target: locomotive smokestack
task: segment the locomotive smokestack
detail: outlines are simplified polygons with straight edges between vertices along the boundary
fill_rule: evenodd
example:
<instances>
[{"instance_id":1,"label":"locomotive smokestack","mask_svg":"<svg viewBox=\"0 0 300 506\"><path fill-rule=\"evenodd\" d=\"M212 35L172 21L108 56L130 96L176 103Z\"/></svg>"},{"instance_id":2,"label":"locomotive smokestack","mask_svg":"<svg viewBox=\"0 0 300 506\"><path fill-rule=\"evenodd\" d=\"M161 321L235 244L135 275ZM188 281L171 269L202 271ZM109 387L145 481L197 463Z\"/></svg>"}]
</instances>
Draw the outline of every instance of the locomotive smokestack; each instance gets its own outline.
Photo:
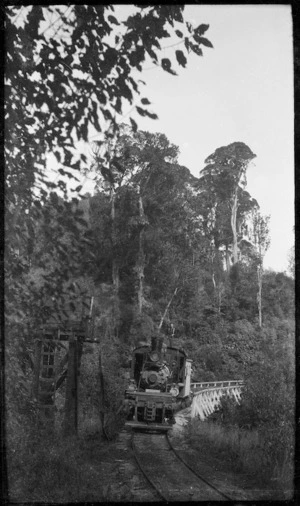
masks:
<instances>
[{"instance_id":1,"label":"locomotive smokestack","mask_svg":"<svg viewBox=\"0 0 300 506\"><path fill-rule=\"evenodd\" d=\"M158 336L157 345L157 351L160 352L162 351L162 347L164 339L161 335L159 338Z\"/></svg>"},{"instance_id":2,"label":"locomotive smokestack","mask_svg":"<svg viewBox=\"0 0 300 506\"><path fill-rule=\"evenodd\" d=\"M156 351L157 347L157 336L152 336L151 339L151 351Z\"/></svg>"},{"instance_id":3,"label":"locomotive smokestack","mask_svg":"<svg viewBox=\"0 0 300 506\"><path fill-rule=\"evenodd\" d=\"M155 335L151 337L151 351L156 351L160 353L162 350L163 343L164 341L164 337L159 335Z\"/></svg>"}]
</instances>

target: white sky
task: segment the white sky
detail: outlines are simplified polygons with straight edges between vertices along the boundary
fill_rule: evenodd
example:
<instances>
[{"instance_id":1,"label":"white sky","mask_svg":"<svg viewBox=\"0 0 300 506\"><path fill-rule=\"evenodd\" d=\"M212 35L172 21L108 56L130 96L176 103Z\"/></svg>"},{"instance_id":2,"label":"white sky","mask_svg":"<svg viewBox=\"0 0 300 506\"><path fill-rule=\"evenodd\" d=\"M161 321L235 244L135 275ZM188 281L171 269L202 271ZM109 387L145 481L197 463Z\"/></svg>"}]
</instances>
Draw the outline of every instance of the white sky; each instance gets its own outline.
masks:
<instances>
[{"instance_id":1,"label":"white sky","mask_svg":"<svg viewBox=\"0 0 300 506\"><path fill-rule=\"evenodd\" d=\"M265 266L281 272L287 268L288 251L294 243L294 134L292 17L290 5L225 5L206 6L186 5L185 16L196 26L202 23L211 25L205 35L214 44L214 49L203 48L204 56L190 55L186 69L178 68L179 76L173 76L150 66L139 76L148 83L144 95L152 102L152 109L160 118L155 121L138 117L138 128L165 133L171 142L179 146L181 153L179 162L188 167L196 177L204 165L204 159L218 147L237 141L245 142L257 156L254 166L248 169L248 192L257 199L263 213L271 215L271 246L265 257ZM164 57L172 56L175 48L164 49Z\"/></svg>"},{"instance_id":2,"label":"white sky","mask_svg":"<svg viewBox=\"0 0 300 506\"><path fill-rule=\"evenodd\" d=\"M217 148L236 141L245 142L257 156L254 165L248 169L248 190L260 205L262 213L271 215L271 246L265 257L265 267L280 271L287 270L288 250L294 245L294 142L293 61L292 22L290 6L280 5L186 5L185 16L195 27L202 23L211 25L205 35L214 44L214 49L203 47L203 58L190 53L187 68L175 68L180 75L174 77L149 63L138 77L148 83L140 96L145 96L152 102L152 109L160 118L155 121L137 116L139 129L165 133L169 140L181 148L179 162L187 167L196 177L204 166L204 159ZM114 6L118 17L126 17L132 10L132 5ZM162 57L172 57L176 48L164 49ZM89 191L91 187L86 179L85 190ZM165 46L170 45L170 39L165 39Z\"/></svg>"}]
</instances>

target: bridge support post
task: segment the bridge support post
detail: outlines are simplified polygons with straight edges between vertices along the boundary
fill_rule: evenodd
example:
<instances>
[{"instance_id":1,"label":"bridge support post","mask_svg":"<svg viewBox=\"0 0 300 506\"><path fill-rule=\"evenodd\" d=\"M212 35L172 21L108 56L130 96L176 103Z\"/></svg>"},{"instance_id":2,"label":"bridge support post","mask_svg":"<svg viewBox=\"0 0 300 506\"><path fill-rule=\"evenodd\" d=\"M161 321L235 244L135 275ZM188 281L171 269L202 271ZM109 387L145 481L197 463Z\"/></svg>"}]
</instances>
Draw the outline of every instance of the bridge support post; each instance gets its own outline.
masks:
<instances>
[{"instance_id":1,"label":"bridge support post","mask_svg":"<svg viewBox=\"0 0 300 506\"><path fill-rule=\"evenodd\" d=\"M234 380L232 381L227 381L211 383L195 383L191 385L193 390L193 399L191 409L191 418L198 417L203 421L209 415L213 413L216 407L220 405L220 400L223 395L228 395L233 397L238 404L241 398L241 391L243 387L243 381L239 380Z\"/></svg>"}]
</instances>

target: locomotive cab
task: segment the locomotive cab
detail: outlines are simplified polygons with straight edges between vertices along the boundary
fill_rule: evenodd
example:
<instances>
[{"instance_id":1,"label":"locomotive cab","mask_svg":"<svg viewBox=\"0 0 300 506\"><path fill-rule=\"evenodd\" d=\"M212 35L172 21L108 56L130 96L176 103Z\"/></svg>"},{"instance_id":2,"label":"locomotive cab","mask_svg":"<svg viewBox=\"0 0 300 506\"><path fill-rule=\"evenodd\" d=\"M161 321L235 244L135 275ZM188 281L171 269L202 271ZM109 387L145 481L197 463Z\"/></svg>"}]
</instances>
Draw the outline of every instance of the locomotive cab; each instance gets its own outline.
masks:
<instances>
[{"instance_id":1,"label":"locomotive cab","mask_svg":"<svg viewBox=\"0 0 300 506\"><path fill-rule=\"evenodd\" d=\"M137 428L165 430L169 430L174 422L174 414L177 410L182 408L189 395L191 361L187 359L185 352L181 349L170 347L163 345L162 339L153 338L150 346L148 345L140 346L133 351L130 379L130 383L125 393L124 407L127 413L127 419L126 426Z\"/></svg>"}]
</instances>

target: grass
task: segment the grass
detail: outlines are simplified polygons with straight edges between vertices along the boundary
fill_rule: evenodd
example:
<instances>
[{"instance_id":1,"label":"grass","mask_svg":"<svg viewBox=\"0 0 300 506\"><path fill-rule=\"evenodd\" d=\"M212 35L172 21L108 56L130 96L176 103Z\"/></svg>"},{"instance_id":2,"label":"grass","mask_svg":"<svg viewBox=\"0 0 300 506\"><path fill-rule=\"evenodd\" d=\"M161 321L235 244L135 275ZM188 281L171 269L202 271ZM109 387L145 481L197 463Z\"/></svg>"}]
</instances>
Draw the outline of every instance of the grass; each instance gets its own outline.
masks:
<instances>
[{"instance_id":1,"label":"grass","mask_svg":"<svg viewBox=\"0 0 300 506\"><path fill-rule=\"evenodd\" d=\"M63 438L61 429L51 432L34 429L32 425L27 426L14 424L13 431L9 431L7 445L7 457L9 498L10 502L22 503L27 502L48 503L103 502L107 501L107 493L109 481L113 475L115 465L109 442L104 440L99 429L99 421L94 413L81 421L81 429L78 436Z\"/></svg>"},{"instance_id":2,"label":"grass","mask_svg":"<svg viewBox=\"0 0 300 506\"><path fill-rule=\"evenodd\" d=\"M202 452L206 452L210 455L223 460L231 471L238 473L244 473L256 479L258 484L262 488L268 488L279 494L283 499L287 499L291 497L293 486L293 457L287 447L281 452L274 453L274 447L276 447L276 441L272 441L270 437L270 431L257 429L253 430L242 429L234 426L226 426L206 421L193 420L186 429L185 436L189 441L192 446Z\"/></svg>"},{"instance_id":3,"label":"grass","mask_svg":"<svg viewBox=\"0 0 300 506\"><path fill-rule=\"evenodd\" d=\"M10 502L66 503L81 502L107 502L110 483L115 488L114 476L116 465L112 445L101 437L99 418L95 410L87 415L80 414L80 431L78 437L63 438L60 430L50 431L38 432L30 421L26 427L25 418L10 417L7 446L8 473L10 497ZM216 458L225 465L224 469L238 473L242 472L254 478L261 488L270 488L281 499L289 499L291 495L293 470L293 459L287 445L278 439L278 433L267 430L247 430L232 426L193 419L184 431L184 435L192 446L201 452ZM117 431L117 423L113 431Z\"/></svg>"},{"instance_id":4,"label":"grass","mask_svg":"<svg viewBox=\"0 0 300 506\"><path fill-rule=\"evenodd\" d=\"M101 482L101 473L98 466L91 464L91 443L94 451L98 448L98 456L103 452L105 444L100 438L91 442L78 438L71 438L63 439L57 435L52 435L32 442L13 456L8 457L8 471L10 500L24 502L31 501L63 503L61 502L94 501L104 500Z\"/></svg>"}]
</instances>

